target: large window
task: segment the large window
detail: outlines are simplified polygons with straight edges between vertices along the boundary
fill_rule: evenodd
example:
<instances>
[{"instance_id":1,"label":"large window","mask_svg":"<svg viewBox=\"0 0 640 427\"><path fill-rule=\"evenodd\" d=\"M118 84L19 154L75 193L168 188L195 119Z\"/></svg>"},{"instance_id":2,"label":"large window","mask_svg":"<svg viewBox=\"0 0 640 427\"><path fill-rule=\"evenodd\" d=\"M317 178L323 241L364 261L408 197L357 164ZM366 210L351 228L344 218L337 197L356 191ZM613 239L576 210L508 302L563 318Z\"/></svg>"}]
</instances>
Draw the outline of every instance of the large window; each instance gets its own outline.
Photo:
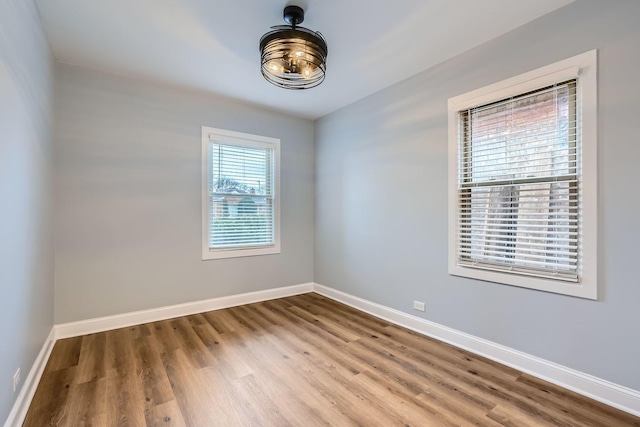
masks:
<instances>
[{"instance_id":1,"label":"large window","mask_svg":"<svg viewBox=\"0 0 640 427\"><path fill-rule=\"evenodd\" d=\"M202 260L212 259L280 253L279 230L279 200L277 196L279 171L279 139L270 138L206 127L202 127L203 176L202 180L203 202L202 210L203 222Z\"/></svg>"},{"instance_id":2,"label":"large window","mask_svg":"<svg viewBox=\"0 0 640 427\"><path fill-rule=\"evenodd\" d=\"M449 266L451 274L596 299L596 205L595 51L579 56L450 100L451 135L450 140L452 173L450 177L450 255Z\"/></svg>"}]
</instances>

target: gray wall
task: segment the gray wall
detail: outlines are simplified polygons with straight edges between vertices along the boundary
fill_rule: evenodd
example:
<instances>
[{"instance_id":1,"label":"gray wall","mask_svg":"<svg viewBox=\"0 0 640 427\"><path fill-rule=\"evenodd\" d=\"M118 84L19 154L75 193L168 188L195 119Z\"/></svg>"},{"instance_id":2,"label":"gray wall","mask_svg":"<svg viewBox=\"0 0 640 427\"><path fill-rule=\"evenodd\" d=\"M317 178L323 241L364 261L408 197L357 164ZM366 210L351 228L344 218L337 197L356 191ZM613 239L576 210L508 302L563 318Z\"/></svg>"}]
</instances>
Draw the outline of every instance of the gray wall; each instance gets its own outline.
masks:
<instances>
[{"instance_id":1,"label":"gray wall","mask_svg":"<svg viewBox=\"0 0 640 427\"><path fill-rule=\"evenodd\" d=\"M61 64L56 65L56 201L55 322L60 323L308 282L313 280L313 122L269 111L228 99L135 80ZM201 260L201 125L267 136L281 138L281 254L206 261Z\"/></svg>"},{"instance_id":2,"label":"gray wall","mask_svg":"<svg viewBox=\"0 0 640 427\"><path fill-rule=\"evenodd\" d=\"M15 369L21 367L22 385L53 324L53 301L52 184L51 123L52 59L35 4L31 1L0 0L0 249L0 382L0 422L6 419L19 391L13 394L11 384Z\"/></svg>"},{"instance_id":3,"label":"gray wall","mask_svg":"<svg viewBox=\"0 0 640 427\"><path fill-rule=\"evenodd\" d=\"M635 389L640 391L640 309L640 281L637 269L640 199L634 196L640 180L638 130L640 87L637 80L640 68L640 2L633 0L581 0L321 119L316 122L316 178L315 281L365 298ZM594 301L449 276L447 270L447 99L465 92L595 48L599 49L599 276L600 300ZM427 314L411 310L412 300L426 301Z\"/></svg>"}]
</instances>

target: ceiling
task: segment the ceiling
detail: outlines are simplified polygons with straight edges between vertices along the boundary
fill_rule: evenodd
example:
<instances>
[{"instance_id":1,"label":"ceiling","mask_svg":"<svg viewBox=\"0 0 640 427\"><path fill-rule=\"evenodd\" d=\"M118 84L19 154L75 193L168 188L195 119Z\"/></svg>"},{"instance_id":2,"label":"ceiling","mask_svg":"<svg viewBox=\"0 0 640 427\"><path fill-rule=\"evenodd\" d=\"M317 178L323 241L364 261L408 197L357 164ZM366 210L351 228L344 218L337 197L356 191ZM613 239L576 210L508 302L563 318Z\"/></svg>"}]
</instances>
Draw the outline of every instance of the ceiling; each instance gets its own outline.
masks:
<instances>
[{"instance_id":1,"label":"ceiling","mask_svg":"<svg viewBox=\"0 0 640 427\"><path fill-rule=\"evenodd\" d=\"M55 57L58 61L113 73L187 87L227 96L311 119L320 117L420 72L567 4L575 0L303 0L295 1L273 0L36 0ZM283 25L282 10L288 4L301 5L306 13L303 26L322 33L327 40L329 49L326 80L318 87L303 91L289 91L270 85L260 74L258 44L260 37L274 25Z\"/></svg>"}]
</instances>

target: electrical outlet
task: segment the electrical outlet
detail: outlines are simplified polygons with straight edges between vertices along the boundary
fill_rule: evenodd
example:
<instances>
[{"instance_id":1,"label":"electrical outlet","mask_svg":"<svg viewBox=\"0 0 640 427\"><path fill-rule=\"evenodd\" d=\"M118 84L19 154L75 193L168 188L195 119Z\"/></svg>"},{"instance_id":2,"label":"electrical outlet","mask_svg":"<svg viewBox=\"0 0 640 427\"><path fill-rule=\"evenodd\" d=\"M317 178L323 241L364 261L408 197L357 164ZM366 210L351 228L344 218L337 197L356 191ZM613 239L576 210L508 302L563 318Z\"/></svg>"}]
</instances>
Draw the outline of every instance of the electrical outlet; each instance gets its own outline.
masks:
<instances>
[{"instance_id":1,"label":"electrical outlet","mask_svg":"<svg viewBox=\"0 0 640 427\"><path fill-rule=\"evenodd\" d=\"M17 389L20 382L20 368L18 368L13 377L13 392L15 393Z\"/></svg>"},{"instance_id":2,"label":"electrical outlet","mask_svg":"<svg viewBox=\"0 0 640 427\"><path fill-rule=\"evenodd\" d=\"M414 310L425 312L425 303L423 302L415 301L414 300L413 305Z\"/></svg>"}]
</instances>

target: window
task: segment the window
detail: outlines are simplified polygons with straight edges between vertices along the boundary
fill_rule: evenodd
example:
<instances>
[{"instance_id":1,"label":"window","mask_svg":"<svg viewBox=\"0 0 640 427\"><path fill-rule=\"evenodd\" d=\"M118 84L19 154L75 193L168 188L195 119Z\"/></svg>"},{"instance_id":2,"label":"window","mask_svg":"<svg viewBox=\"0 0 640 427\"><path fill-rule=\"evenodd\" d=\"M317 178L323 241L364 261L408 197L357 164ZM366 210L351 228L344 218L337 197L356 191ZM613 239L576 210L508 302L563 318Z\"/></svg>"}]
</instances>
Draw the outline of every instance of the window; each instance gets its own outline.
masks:
<instances>
[{"instance_id":1,"label":"window","mask_svg":"<svg viewBox=\"0 0 640 427\"><path fill-rule=\"evenodd\" d=\"M523 75L453 98L449 100L449 148L450 164L449 187L449 274L593 299L597 298L597 240L596 52L592 51Z\"/></svg>"},{"instance_id":2,"label":"window","mask_svg":"<svg viewBox=\"0 0 640 427\"><path fill-rule=\"evenodd\" d=\"M279 228L279 153L280 141L276 139L206 127L202 127L202 134L202 260L280 253Z\"/></svg>"}]
</instances>

